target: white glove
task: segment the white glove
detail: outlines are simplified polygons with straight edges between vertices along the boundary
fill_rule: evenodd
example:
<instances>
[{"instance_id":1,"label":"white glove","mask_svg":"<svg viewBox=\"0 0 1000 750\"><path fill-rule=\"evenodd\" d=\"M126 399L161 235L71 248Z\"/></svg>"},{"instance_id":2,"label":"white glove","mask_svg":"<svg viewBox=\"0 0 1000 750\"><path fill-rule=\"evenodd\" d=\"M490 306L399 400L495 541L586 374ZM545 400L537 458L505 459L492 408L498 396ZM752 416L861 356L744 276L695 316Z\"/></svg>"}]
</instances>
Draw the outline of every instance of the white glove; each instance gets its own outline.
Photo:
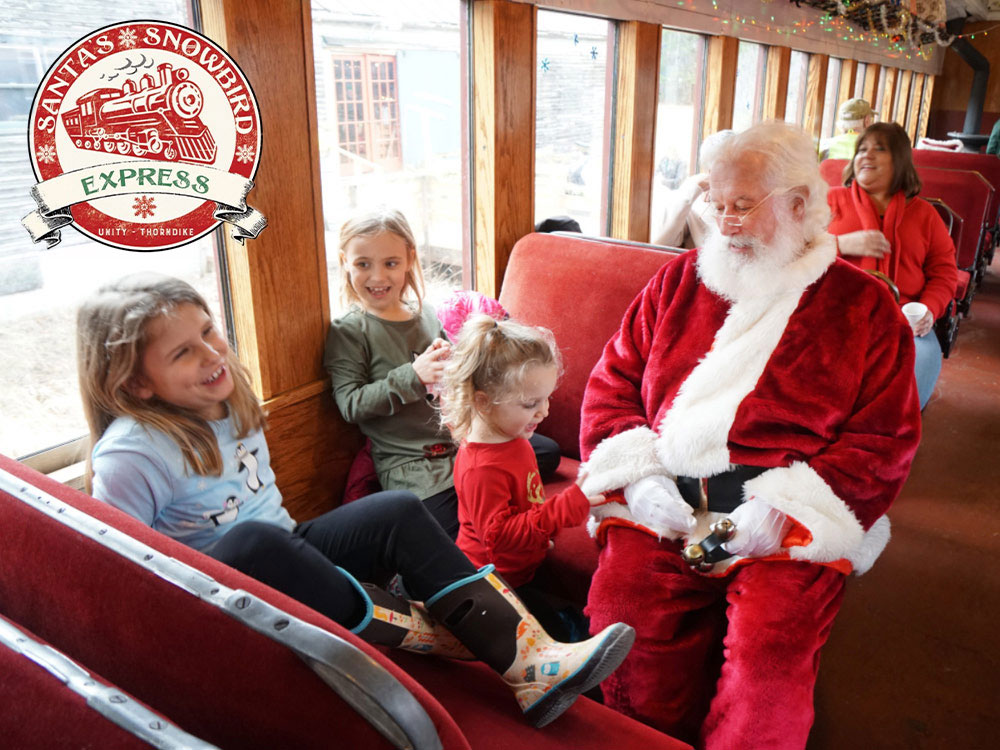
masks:
<instances>
[{"instance_id":1,"label":"white glove","mask_svg":"<svg viewBox=\"0 0 1000 750\"><path fill-rule=\"evenodd\" d=\"M889 253L891 249L888 241L882 232L875 230L860 230L836 236L837 246L841 254L845 256L864 256L880 258Z\"/></svg>"},{"instance_id":2,"label":"white glove","mask_svg":"<svg viewBox=\"0 0 1000 750\"><path fill-rule=\"evenodd\" d=\"M733 537L722 545L725 550L735 555L746 557L763 557L777 552L781 547L781 543L790 525L787 516L764 501L754 497L738 506L728 517L736 526L736 531Z\"/></svg>"},{"instance_id":3,"label":"white glove","mask_svg":"<svg viewBox=\"0 0 1000 750\"><path fill-rule=\"evenodd\" d=\"M647 527L661 536L673 538L688 533L694 529L696 523L693 513L693 509L682 497L673 480L664 475L653 475L629 484L625 489L624 494L628 507L636 521Z\"/></svg>"}]
</instances>

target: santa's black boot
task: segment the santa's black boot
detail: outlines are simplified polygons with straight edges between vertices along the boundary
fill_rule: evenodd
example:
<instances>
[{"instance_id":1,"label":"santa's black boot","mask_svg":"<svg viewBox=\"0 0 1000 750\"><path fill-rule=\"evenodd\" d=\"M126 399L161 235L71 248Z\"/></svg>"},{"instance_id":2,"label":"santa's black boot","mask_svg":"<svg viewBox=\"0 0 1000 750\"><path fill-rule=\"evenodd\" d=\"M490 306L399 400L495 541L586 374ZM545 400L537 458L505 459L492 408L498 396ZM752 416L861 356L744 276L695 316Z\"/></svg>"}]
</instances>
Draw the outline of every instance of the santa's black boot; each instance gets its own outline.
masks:
<instances>
[{"instance_id":1,"label":"santa's black boot","mask_svg":"<svg viewBox=\"0 0 1000 750\"><path fill-rule=\"evenodd\" d=\"M562 643L551 638L527 610L514 591L495 574L490 564L476 574L451 585L426 601L427 610L449 630L477 657L498 673L511 688L527 719L536 727L544 726L556 718L571 705L580 694L596 686L615 670L625 658L635 639L635 631L629 626L619 623L610 626L588 640L577 643Z\"/></svg>"}]
</instances>

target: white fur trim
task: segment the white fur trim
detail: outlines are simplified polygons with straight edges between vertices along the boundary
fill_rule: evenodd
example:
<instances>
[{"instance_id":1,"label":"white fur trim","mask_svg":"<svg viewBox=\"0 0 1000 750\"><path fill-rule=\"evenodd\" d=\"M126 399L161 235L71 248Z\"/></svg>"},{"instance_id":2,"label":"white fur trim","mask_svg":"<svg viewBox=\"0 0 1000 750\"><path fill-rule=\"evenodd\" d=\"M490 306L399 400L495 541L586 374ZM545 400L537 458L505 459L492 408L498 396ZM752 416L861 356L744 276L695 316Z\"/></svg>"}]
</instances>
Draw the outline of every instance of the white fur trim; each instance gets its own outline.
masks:
<instances>
[{"instance_id":1,"label":"white fur trim","mask_svg":"<svg viewBox=\"0 0 1000 750\"><path fill-rule=\"evenodd\" d=\"M647 427L637 427L618 434L604 440L596 447L587 460L578 469L585 477L580 489L588 496L622 488L631 483L650 475L667 473L657 459L655 445L657 434Z\"/></svg>"},{"instance_id":2,"label":"white fur trim","mask_svg":"<svg viewBox=\"0 0 1000 750\"><path fill-rule=\"evenodd\" d=\"M792 547L788 549L791 558L816 562L832 562L842 559L851 560L853 566L855 556L862 563L871 553L861 554L866 535L860 523L845 503L815 471L804 462L797 462L787 467L773 468L744 484L744 497L758 497L803 525L812 535L811 543L803 547ZM868 568L881 550L880 548L868 562Z\"/></svg>"},{"instance_id":3,"label":"white fur trim","mask_svg":"<svg viewBox=\"0 0 1000 750\"><path fill-rule=\"evenodd\" d=\"M848 556L856 575L861 575L869 570L889 542L891 535L891 525L887 516L879 517L869 530L865 533L863 541L860 547Z\"/></svg>"},{"instance_id":4,"label":"white fur trim","mask_svg":"<svg viewBox=\"0 0 1000 750\"><path fill-rule=\"evenodd\" d=\"M664 466L675 475L708 477L730 469L728 439L739 405L755 387L783 334L804 290L822 276L835 258L835 249L827 234L825 239L811 246L807 252L784 268L765 295L749 295L733 302L720 329L716 332L712 347L683 383L672 405L659 426L657 453ZM719 273L700 257L698 270L708 288L713 289L711 278Z\"/></svg>"}]
</instances>

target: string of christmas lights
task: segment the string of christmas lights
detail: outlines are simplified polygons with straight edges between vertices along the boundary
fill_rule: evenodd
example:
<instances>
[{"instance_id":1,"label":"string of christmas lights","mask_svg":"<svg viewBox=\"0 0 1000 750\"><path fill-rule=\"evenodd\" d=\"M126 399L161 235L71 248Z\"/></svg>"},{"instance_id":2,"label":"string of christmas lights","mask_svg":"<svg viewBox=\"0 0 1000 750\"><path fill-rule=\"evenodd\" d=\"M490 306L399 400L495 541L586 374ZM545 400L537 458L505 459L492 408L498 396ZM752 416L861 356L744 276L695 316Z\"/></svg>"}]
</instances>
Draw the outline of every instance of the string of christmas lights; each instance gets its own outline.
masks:
<instances>
[{"instance_id":1,"label":"string of christmas lights","mask_svg":"<svg viewBox=\"0 0 1000 750\"><path fill-rule=\"evenodd\" d=\"M794 36L812 28L838 37L843 41L871 44L884 50L888 57L911 59L917 57L929 59L932 49L927 45L949 46L954 40L963 38L974 39L977 35L988 36L989 32L1000 28L1000 24L965 34L949 34L943 24L933 24L912 14L896 0L788 0L799 6L801 2L811 6L832 6L816 19L793 22L790 26L776 22L774 15L767 13L758 17L741 13L724 14L719 12L719 0L711 0L713 20L724 26L747 28L758 28L780 35ZM694 8L697 0L677 0L677 6ZM771 0L762 0L763 6ZM836 8L844 13L833 12Z\"/></svg>"}]
</instances>

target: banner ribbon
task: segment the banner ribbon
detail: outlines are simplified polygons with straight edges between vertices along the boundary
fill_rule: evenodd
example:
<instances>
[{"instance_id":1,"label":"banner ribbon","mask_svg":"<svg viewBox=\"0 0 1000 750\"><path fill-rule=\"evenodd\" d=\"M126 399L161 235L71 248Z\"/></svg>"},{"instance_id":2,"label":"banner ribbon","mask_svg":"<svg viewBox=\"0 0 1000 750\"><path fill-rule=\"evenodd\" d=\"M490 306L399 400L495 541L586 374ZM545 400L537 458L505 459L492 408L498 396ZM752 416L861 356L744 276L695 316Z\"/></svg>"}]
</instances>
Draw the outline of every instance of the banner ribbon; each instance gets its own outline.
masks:
<instances>
[{"instance_id":1,"label":"banner ribbon","mask_svg":"<svg viewBox=\"0 0 1000 750\"><path fill-rule=\"evenodd\" d=\"M267 224L266 216L246 204L246 197L254 185L252 180L214 167L140 159L110 163L74 170L34 185L30 192L38 207L21 220L34 243L44 241L49 250L61 242L61 229L74 221L68 207L76 204L108 197L125 195L166 194L213 201L218 205L212 217L232 226L231 237L242 244L246 238L255 239Z\"/></svg>"}]
</instances>

